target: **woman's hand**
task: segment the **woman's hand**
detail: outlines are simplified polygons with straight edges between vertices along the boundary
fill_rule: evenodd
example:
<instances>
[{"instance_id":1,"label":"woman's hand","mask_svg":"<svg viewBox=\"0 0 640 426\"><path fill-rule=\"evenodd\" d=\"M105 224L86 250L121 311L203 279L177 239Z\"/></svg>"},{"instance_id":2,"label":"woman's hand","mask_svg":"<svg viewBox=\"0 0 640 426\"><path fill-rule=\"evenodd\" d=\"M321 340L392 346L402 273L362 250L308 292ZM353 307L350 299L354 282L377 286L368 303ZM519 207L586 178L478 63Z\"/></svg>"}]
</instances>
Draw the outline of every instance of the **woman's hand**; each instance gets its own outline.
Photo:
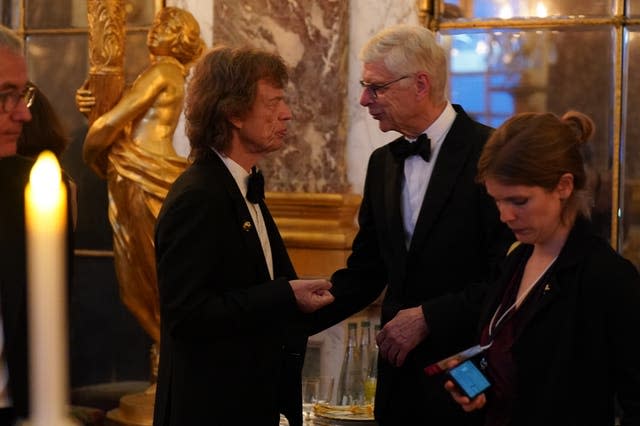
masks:
<instances>
[{"instance_id":1,"label":"woman's hand","mask_svg":"<svg viewBox=\"0 0 640 426\"><path fill-rule=\"evenodd\" d=\"M446 390L450 393L452 397L462 408L465 412L469 412L477 410L482 408L486 403L486 397L484 393L479 394L479 395L472 399L464 395L460 392L458 388L451 380L447 380L444 386Z\"/></svg>"},{"instance_id":2,"label":"woman's hand","mask_svg":"<svg viewBox=\"0 0 640 426\"><path fill-rule=\"evenodd\" d=\"M445 389L450 393L452 397L462 408L466 412L471 412L483 408L486 403L486 397L484 393L482 393L472 399L463 394L455 383L451 380L447 380L444 385ZM460 364L459 360L453 359L448 362L446 366L449 370Z\"/></svg>"}]
</instances>

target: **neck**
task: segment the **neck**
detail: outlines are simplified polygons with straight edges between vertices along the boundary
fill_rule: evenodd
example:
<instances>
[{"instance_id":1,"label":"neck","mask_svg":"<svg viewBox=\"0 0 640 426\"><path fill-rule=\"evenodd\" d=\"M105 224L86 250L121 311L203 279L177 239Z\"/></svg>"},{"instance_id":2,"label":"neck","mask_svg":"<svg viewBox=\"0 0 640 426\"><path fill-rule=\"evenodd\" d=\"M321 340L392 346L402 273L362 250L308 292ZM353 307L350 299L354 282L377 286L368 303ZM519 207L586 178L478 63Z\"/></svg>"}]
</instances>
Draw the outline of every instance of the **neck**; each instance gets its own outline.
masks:
<instances>
[{"instance_id":1,"label":"neck","mask_svg":"<svg viewBox=\"0 0 640 426\"><path fill-rule=\"evenodd\" d=\"M566 224L560 222L550 238L549 238L543 242L534 244L534 250L532 256L543 258L554 258L558 256L564 245L573 226L575 218Z\"/></svg>"},{"instance_id":2,"label":"neck","mask_svg":"<svg viewBox=\"0 0 640 426\"><path fill-rule=\"evenodd\" d=\"M401 132L405 137L412 139L416 138L432 125L441 115L447 106L447 101L439 105L433 105L430 101L425 99L425 106L416 113L414 122Z\"/></svg>"},{"instance_id":3,"label":"neck","mask_svg":"<svg viewBox=\"0 0 640 426\"><path fill-rule=\"evenodd\" d=\"M252 167L256 165L262 158L262 155L255 153L248 152L241 147L237 144L232 143L229 148L223 153L245 169L249 173Z\"/></svg>"},{"instance_id":4,"label":"neck","mask_svg":"<svg viewBox=\"0 0 640 426\"><path fill-rule=\"evenodd\" d=\"M17 154L17 143L13 142L15 143L0 144L0 158L13 156Z\"/></svg>"}]
</instances>

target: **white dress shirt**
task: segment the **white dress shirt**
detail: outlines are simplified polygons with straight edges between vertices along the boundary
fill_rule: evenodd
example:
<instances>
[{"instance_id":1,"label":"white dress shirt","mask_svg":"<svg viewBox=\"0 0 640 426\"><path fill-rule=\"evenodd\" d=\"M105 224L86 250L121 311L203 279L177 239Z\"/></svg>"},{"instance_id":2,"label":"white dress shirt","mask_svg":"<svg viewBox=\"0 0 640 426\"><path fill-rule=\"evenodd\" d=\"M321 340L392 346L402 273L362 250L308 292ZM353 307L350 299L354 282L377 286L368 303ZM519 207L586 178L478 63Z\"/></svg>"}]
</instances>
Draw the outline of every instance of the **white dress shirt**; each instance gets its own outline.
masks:
<instances>
[{"instance_id":1,"label":"white dress shirt","mask_svg":"<svg viewBox=\"0 0 640 426\"><path fill-rule=\"evenodd\" d=\"M264 220L259 204L255 204L248 201L246 197L248 185L249 173L235 161L214 149L214 150L222 160L232 175L240 190L246 203L252 218L256 230L258 234L271 279L273 279L273 264L271 248Z\"/></svg>"},{"instance_id":2,"label":"white dress shirt","mask_svg":"<svg viewBox=\"0 0 640 426\"><path fill-rule=\"evenodd\" d=\"M457 115L451 103L447 101L447 105L439 117L423 132L429 137L431 145L431 154L430 161L426 162L423 158L417 155L408 157L404 162L404 178L402 184L402 203L401 207L405 234L405 243L407 250L409 249L417 221L431 177L438 155L440 148ZM415 139L409 139L410 142L415 142Z\"/></svg>"}]
</instances>

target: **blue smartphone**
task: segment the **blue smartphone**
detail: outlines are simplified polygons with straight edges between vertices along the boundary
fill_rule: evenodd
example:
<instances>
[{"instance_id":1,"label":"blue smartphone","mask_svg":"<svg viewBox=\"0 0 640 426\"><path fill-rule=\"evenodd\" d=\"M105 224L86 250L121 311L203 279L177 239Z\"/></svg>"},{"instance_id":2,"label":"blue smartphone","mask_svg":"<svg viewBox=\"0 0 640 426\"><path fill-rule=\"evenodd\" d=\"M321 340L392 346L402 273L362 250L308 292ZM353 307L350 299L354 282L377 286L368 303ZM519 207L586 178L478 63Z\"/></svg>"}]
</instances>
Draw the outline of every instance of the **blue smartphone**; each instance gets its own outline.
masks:
<instances>
[{"instance_id":1,"label":"blue smartphone","mask_svg":"<svg viewBox=\"0 0 640 426\"><path fill-rule=\"evenodd\" d=\"M467 360L448 371L448 376L466 396L472 399L490 387L490 383L486 377L474 363L472 360Z\"/></svg>"}]
</instances>

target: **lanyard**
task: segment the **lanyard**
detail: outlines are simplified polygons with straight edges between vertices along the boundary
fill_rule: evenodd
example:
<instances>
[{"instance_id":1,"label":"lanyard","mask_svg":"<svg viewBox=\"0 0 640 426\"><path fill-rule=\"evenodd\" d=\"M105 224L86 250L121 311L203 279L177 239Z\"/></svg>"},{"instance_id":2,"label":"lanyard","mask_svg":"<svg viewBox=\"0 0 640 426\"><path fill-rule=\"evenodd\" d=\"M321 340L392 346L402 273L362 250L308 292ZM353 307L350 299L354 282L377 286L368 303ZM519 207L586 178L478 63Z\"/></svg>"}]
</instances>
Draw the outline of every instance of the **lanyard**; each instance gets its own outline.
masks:
<instances>
[{"instance_id":1,"label":"lanyard","mask_svg":"<svg viewBox=\"0 0 640 426\"><path fill-rule=\"evenodd\" d=\"M493 315L489 324L488 334L490 341L487 346L490 346L493 340L493 335L495 331L509 313L520 305L530 293L531 291L545 275L549 269L555 262L558 256L555 256L549 263L534 282L529 286L505 312L496 319L497 316L502 306L502 304L499 305Z\"/></svg>"}]
</instances>

